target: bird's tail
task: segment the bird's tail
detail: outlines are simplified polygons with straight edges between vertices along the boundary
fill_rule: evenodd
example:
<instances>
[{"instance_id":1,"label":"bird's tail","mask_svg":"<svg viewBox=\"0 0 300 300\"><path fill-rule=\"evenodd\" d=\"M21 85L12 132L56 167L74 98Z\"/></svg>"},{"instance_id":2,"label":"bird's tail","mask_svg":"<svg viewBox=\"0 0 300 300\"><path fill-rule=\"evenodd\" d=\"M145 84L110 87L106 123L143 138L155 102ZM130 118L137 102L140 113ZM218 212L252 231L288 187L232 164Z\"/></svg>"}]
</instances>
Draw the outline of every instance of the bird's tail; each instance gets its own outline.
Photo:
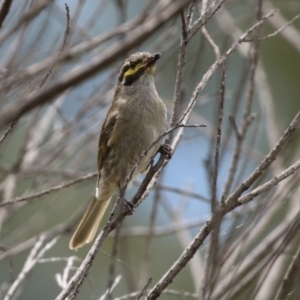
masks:
<instances>
[{"instance_id":1,"label":"bird's tail","mask_svg":"<svg viewBox=\"0 0 300 300\"><path fill-rule=\"evenodd\" d=\"M111 197L106 198L104 199L98 198L97 199L95 195L88 207L77 228L70 241L69 245L70 249L76 249L82 246L86 243L88 243L92 241L96 233L102 218L109 203Z\"/></svg>"}]
</instances>

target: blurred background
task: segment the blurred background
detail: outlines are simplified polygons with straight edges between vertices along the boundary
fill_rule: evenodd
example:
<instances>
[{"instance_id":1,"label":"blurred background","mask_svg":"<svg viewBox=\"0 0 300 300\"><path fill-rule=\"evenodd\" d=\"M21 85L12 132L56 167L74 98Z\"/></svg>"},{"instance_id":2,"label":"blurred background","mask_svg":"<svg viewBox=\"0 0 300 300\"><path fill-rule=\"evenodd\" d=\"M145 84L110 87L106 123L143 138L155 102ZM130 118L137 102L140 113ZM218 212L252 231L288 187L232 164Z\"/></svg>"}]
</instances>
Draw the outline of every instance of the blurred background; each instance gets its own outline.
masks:
<instances>
[{"instance_id":1,"label":"blurred background","mask_svg":"<svg viewBox=\"0 0 300 300\"><path fill-rule=\"evenodd\" d=\"M55 299L64 285L63 279L70 278L90 248L90 244L75 252L68 248L69 239L95 189L97 148L100 129L112 100L119 69L127 56L137 51L159 52L163 55L157 63L156 84L158 92L168 108L170 118L174 95L181 30L180 16L176 14L147 37L143 42L118 56L103 69L66 90L47 102L35 107L9 125L1 127L0 162L0 199L3 203L31 195L29 200L0 208L0 299ZM163 6L171 6L171 1L104 0L46 1L8 1L2 0L1 9L10 2L10 9L0 28L0 111L23 103L22 99L32 92L50 88L63 81L66 76L89 64L106 50L134 34L144 22L155 17ZM116 256L114 276L122 276L112 293L111 299L139 291L152 276L152 287L172 265L211 214L211 184L220 95L221 69L218 69L201 92L189 120L188 124L206 124L207 128L187 128L172 158L165 168L146 200L123 222ZM277 34L261 41L255 76L250 125L244 139L234 177L228 191L233 191L236 186L251 173L273 147L300 108L300 20L298 19ZM250 278L237 292L233 291L236 281L234 268L243 262L267 236L291 216L291 211L299 212L299 174L295 173L292 179L279 185L256 200L226 216L221 226L219 254L219 274L215 279L220 287L227 287L226 294L215 288L210 299L275 299L276 290L270 289L280 283L298 246L299 232L280 255L284 255L279 266L273 261L268 271L251 269L247 274ZM217 201L221 200L229 173L237 140L230 114L240 128L251 79L251 42L244 42L226 61L224 108L219 171L217 185ZM255 22L259 1L227 0L208 22L205 27L223 54ZM200 29L188 43L179 110L179 117L188 105L195 88L217 57ZM161 299L197 299L206 262L208 239L187 266L177 276ZM109 267L111 263L114 237L111 233L98 253L90 272L76 299L100 299L109 286ZM279 9L261 28L261 36L273 33L292 20L300 11L300 2L291 0L262 1L262 14ZM299 159L299 132L268 171L257 182L256 187L271 178ZM7 291L18 278L34 246L37 252L46 249L34 266L19 283L13 294L7 298ZM128 201L132 198L144 177L140 177L126 193ZM192 21L199 17L202 1L195 1ZM300 290L294 287L289 299L300 299ZM229 259L241 242L247 246ZM59 59L59 55L76 51L75 55ZM104 226L112 208L112 202L101 225ZM225 277L233 279L231 284L222 281ZM300 279L299 264L295 278ZM263 273L263 281L254 281ZM267 275L276 272L275 279ZM43 247L52 241L48 249Z\"/></svg>"}]
</instances>

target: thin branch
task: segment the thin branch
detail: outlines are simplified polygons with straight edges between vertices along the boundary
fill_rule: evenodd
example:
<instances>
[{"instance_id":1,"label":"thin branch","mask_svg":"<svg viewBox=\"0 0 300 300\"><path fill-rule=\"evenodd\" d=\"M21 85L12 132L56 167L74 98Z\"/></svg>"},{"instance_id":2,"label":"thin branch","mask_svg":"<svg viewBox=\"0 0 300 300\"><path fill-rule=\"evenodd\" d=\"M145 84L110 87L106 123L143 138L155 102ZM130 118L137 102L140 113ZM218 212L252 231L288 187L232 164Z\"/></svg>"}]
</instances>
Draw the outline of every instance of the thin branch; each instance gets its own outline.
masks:
<instances>
[{"instance_id":1,"label":"thin branch","mask_svg":"<svg viewBox=\"0 0 300 300\"><path fill-rule=\"evenodd\" d=\"M181 39L179 49L179 51L177 69L175 87L173 99L173 103L172 110L169 127L174 127L175 123L176 124L179 105L182 97L182 90L183 72L185 64L186 49L187 43L187 36L188 30L185 18L184 11L181 11L181 28L182 26L181 35ZM173 136L173 132L170 132L170 133L167 139L166 143L170 144L172 140Z\"/></svg>"},{"instance_id":2,"label":"thin branch","mask_svg":"<svg viewBox=\"0 0 300 300\"><path fill-rule=\"evenodd\" d=\"M90 173L84 176L78 178L74 180L64 183L61 184L42 191L41 192L33 193L30 195L22 197L18 197L12 200L7 200L9 201L0 204L0 208L3 207L14 204L30 200L33 200L40 197L51 193L52 192L66 188L81 182L92 178L97 177L98 174L95 171L94 173Z\"/></svg>"},{"instance_id":3,"label":"thin branch","mask_svg":"<svg viewBox=\"0 0 300 300\"><path fill-rule=\"evenodd\" d=\"M4 133L0 140L0 148L1 146L1 145L7 137L13 130L15 125L17 124L18 120L16 120L12 122L8 128Z\"/></svg>"},{"instance_id":4,"label":"thin branch","mask_svg":"<svg viewBox=\"0 0 300 300\"><path fill-rule=\"evenodd\" d=\"M275 146L264 159L261 163L248 178L241 183L230 196L226 199L224 211L225 212L231 211L234 206L238 205L238 197L252 185L266 170L276 158L278 154L282 151L285 146L294 134L299 126L300 122L300 110L291 123Z\"/></svg>"},{"instance_id":5,"label":"thin branch","mask_svg":"<svg viewBox=\"0 0 300 300\"><path fill-rule=\"evenodd\" d=\"M1 44L24 24L30 21L35 18L45 9L51 4L52 0L41 0L36 3L26 12L24 13L22 17L18 19L18 20L12 28L8 30L0 36L0 44Z\"/></svg>"},{"instance_id":6,"label":"thin branch","mask_svg":"<svg viewBox=\"0 0 300 300\"><path fill-rule=\"evenodd\" d=\"M80 67L78 67L76 71L73 70L64 75L60 80L53 85L30 94L13 106L3 110L0 116L0 129L14 120L21 117L25 113L37 106L41 105L51 100L70 87L75 86L85 81L114 62L116 58L130 50L144 41L180 11L184 7L189 4L192 0L178 0L173 2L171 4L154 18L148 20L143 24L142 24L129 35L124 38L121 43L114 44L95 58L90 62Z\"/></svg>"},{"instance_id":7,"label":"thin branch","mask_svg":"<svg viewBox=\"0 0 300 300\"><path fill-rule=\"evenodd\" d=\"M41 236L34 246L27 258L22 270L16 279L7 292L4 298L4 300L9 300L11 299L22 282L28 275L28 273L32 271L33 267L37 264L39 259L40 259L44 256L45 252L49 250L53 247L57 240L57 238L55 238L41 249L42 245L43 247L44 238L45 237Z\"/></svg>"},{"instance_id":8,"label":"thin branch","mask_svg":"<svg viewBox=\"0 0 300 300\"><path fill-rule=\"evenodd\" d=\"M139 294L137 295L136 300L137 300L141 299L144 295L145 293L152 281L152 277L150 277L145 285Z\"/></svg>"},{"instance_id":9,"label":"thin branch","mask_svg":"<svg viewBox=\"0 0 300 300\"><path fill-rule=\"evenodd\" d=\"M147 300L157 299L161 293L169 284L180 271L189 261L202 244L216 224L220 215L213 213L211 217L195 236L193 240L187 248L183 252L177 260L158 282L147 296ZM294 135L296 130L300 123L300 111L294 119L274 148L265 158L262 162L256 169L235 191L227 200L224 207L222 209L223 214L227 213L231 211L235 208L239 206L239 203L237 201L238 196L252 184L266 169L276 157L280 151L284 148L290 138Z\"/></svg>"},{"instance_id":10,"label":"thin branch","mask_svg":"<svg viewBox=\"0 0 300 300\"><path fill-rule=\"evenodd\" d=\"M0 28L1 30L2 25L10 10L12 2L14 1L12 0L4 0L2 4L2 6L0 10Z\"/></svg>"},{"instance_id":11,"label":"thin branch","mask_svg":"<svg viewBox=\"0 0 300 300\"><path fill-rule=\"evenodd\" d=\"M285 170L281 173L262 185L261 185L252 191L245 195L239 198L238 201L241 204L245 204L252 200L256 197L264 192L269 190L275 186L280 182L296 172L296 171L300 169L300 160L298 160L298 161Z\"/></svg>"},{"instance_id":12,"label":"thin branch","mask_svg":"<svg viewBox=\"0 0 300 300\"><path fill-rule=\"evenodd\" d=\"M275 299L278 300L283 300L288 299L289 296L292 292L293 286L295 283L295 279L299 270L300 266L300 246L298 246L298 248L287 270L281 285L280 290L279 288Z\"/></svg>"}]
</instances>

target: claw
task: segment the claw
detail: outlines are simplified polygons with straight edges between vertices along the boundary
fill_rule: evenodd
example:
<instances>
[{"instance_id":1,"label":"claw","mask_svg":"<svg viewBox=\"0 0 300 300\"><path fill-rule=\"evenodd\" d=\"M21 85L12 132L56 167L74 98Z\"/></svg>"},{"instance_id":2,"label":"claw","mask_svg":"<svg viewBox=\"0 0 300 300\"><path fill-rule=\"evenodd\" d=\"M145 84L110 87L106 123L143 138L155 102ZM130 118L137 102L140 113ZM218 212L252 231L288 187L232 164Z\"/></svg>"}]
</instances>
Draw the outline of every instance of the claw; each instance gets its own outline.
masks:
<instances>
[{"instance_id":1,"label":"claw","mask_svg":"<svg viewBox=\"0 0 300 300\"><path fill-rule=\"evenodd\" d=\"M162 144L164 145L161 145L158 151L159 153L160 151L160 153L165 155L166 159L171 159L172 155L172 147L171 149L170 145L166 144Z\"/></svg>"},{"instance_id":2,"label":"claw","mask_svg":"<svg viewBox=\"0 0 300 300\"><path fill-rule=\"evenodd\" d=\"M135 206L132 202L129 201L124 198L122 199L123 201L123 206L125 210L126 214L131 215L132 215L135 210L136 207Z\"/></svg>"}]
</instances>

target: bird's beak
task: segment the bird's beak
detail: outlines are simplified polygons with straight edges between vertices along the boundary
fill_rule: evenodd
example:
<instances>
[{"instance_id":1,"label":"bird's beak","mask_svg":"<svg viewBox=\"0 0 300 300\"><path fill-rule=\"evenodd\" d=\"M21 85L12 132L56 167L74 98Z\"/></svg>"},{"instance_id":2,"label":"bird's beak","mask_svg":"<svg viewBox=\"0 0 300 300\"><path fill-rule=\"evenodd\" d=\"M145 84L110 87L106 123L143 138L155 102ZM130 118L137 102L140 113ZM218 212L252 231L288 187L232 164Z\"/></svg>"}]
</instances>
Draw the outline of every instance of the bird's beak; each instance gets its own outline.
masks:
<instances>
[{"instance_id":1,"label":"bird's beak","mask_svg":"<svg viewBox=\"0 0 300 300\"><path fill-rule=\"evenodd\" d=\"M159 53L157 53L149 57L146 61L144 65L144 68L147 69L155 64L155 63L161 56L161 54Z\"/></svg>"}]
</instances>

